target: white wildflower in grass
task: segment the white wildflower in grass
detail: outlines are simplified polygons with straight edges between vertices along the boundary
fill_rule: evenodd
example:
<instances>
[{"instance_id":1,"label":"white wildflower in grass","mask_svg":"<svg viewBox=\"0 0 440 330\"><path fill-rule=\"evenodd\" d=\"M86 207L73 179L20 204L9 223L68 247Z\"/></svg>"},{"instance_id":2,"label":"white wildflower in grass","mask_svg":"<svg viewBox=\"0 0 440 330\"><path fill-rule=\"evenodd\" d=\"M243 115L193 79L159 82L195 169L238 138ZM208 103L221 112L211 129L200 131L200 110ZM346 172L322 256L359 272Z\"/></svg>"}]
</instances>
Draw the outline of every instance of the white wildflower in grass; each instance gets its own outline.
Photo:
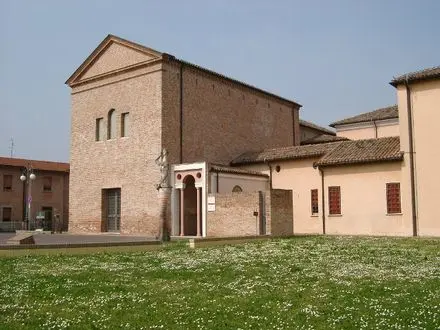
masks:
<instances>
[{"instance_id":1,"label":"white wildflower in grass","mask_svg":"<svg viewBox=\"0 0 440 330\"><path fill-rule=\"evenodd\" d=\"M178 244L158 251L130 253L110 253L85 255L29 256L0 259L0 329L259 329L440 329L440 240L434 239L342 237L317 236L270 240L238 245L191 249Z\"/></svg>"}]
</instances>

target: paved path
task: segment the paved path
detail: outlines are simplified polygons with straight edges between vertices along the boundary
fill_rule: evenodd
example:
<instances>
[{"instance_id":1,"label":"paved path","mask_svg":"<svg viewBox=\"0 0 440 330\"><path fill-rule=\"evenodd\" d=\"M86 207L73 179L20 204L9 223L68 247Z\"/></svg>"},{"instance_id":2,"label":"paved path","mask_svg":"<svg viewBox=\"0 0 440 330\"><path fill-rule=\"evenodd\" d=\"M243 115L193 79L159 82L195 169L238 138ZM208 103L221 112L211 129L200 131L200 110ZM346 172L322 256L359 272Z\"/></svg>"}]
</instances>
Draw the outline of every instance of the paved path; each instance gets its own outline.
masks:
<instances>
[{"instance_id":1,"label":"paved path","mask_svg":"<svg viewBox=\"0 0 440 330\"><path fill-rule=\"evenodd\" d=\"M34 234L34 240L36 245L45 245L68 244L76 244L99 243L106 243L135 242L139 242L154 241L155 237L134 236L111 234L87 235L68 234L66 233L61 234L39 233ZM0 245L5 245L7 240L11 237L15 236L15 233L0 233Z\"/></svg>"}]
</instances>

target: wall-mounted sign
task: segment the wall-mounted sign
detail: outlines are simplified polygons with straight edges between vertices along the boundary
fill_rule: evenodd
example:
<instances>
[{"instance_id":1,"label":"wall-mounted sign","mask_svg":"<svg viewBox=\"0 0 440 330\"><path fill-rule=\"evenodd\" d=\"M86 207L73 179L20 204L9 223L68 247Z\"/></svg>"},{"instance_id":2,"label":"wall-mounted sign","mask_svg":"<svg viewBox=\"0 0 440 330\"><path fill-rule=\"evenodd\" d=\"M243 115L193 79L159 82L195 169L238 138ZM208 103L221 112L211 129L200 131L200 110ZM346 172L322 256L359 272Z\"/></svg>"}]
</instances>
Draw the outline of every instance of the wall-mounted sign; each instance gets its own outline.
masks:
<instances>
[{"instance_id":1,"label":"wall-mounted sign","mask_svg":"<svg viewBox=\"0 0 440 330\"><path fill-rule=\"evenodd\" d=\"M208 212L214 212L215 210L215 196L208 196L207 203L208 201Z\"/></svg>"}]
</instances>

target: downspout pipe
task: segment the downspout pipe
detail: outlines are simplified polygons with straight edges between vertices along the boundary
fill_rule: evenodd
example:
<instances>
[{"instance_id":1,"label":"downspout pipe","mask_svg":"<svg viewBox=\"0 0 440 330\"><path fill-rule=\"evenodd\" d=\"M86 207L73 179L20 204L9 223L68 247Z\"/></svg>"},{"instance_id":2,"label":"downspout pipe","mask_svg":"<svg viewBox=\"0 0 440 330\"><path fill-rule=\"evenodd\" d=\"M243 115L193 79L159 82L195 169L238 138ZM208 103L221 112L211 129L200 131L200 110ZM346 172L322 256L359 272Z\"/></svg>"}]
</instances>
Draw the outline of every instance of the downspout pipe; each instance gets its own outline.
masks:
<instances>
[{"instance_id":1,"label":"downspout pipe","mask_svg":"<svg viewBox=\"0 0 440 330\"><path fill-rule=\"evenodd\" d=\"M321 199L322 225L322 229L324 236L326 233L326 226L325 207L325 186L324 171L322 167L318 167L316 164L312 164L315 169L318 168L321 178Z\"/></svg>"},{"instance_id":2,"label":"downspout pipe","mask_svg":"<svg viewBox=\"0 0 440 330\"><path fill-rule=\"evenodd\" d=\"M269 172L269 181L270 189L271 191L273 187L272 180L272 165L265 159L264 158L264 163L268 166Z\"/></svg>"},{"instance_id":3,"label":"downspout pipe","mask_svg":"<svg viewBox=\"0 0 440 330\"><path fill-rule=\"evenodd\" d=\"M181 164L183 161L183 67L184 65L181 61L180 66L180 75L179 73L180 81L179 103L180 119L180 154L179 158Z\"/></svg>"},{"instance_id":4,"label":"downspout pipe","mask_svg":"<svg viewBox=\"0 0 440 330\"><path fill-rule=\"evenodd\" d=\"M411 99L411 90L409 84L408 77L406 77L405 85L406 89L407 103L408 128L409 140L409 149L410 171L411 198L412 218L413 236L418 236L417 219L416 199L415 176L414 151L413 121L413 117Z\"/></svg>"},{"instance_id":5,"label":"downspout pipe","mask_svg":"<svg viewBox=\"0 0 440 330\"><path fill-rule=\"evenodd\" d=\"M375 137L377 140L378 137L378 133L377 122L374 120L373 119L373 123L375 130Z\"/></svg>"}]
</instances>

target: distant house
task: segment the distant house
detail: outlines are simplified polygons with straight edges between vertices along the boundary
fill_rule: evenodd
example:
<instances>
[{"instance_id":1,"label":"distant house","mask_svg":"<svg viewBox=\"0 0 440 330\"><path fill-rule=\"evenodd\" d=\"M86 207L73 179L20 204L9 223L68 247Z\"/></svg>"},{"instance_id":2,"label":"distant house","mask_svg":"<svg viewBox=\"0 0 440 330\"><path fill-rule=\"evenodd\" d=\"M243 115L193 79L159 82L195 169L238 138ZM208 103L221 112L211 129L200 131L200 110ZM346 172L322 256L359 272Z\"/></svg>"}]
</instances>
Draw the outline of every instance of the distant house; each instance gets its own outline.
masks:
<instances>
[{"instance_id":1,"label":"distant house","mask_svg":"<svg viewBox=\"0 0 440 330\"><path fill-rule=\"evenodd\" d=\"M399 136L399 113L397 105L387 107L378 109L370 112L364 113L335 122L329 125L336 129L336 135L339 137L345 137L353 140L375 138L394 136Z\"/></svg>"},{"instance_id":2,"label":"distant house","mask_svg":"<svg viewBox=\"0 0 440 330\"><path fill-rule=\"evenodd\" d=\"M68 218L69 172L69 164L65 163L12 158L0 157L0 231L13 231L19 229L35 229L36 225L36 217L38 213L45 213L46 229L54 229L52 221L55 214L59 214L63 230L68 230ZM31 184L31 189L29 192L27 182L20 179L22 175L28 180L31 173L35 174L35 178ZM31 206L31 213L27 216L26 214L29 202ZM24 223L29 218L30 224Z\"/></svg>"}]
</instances>

